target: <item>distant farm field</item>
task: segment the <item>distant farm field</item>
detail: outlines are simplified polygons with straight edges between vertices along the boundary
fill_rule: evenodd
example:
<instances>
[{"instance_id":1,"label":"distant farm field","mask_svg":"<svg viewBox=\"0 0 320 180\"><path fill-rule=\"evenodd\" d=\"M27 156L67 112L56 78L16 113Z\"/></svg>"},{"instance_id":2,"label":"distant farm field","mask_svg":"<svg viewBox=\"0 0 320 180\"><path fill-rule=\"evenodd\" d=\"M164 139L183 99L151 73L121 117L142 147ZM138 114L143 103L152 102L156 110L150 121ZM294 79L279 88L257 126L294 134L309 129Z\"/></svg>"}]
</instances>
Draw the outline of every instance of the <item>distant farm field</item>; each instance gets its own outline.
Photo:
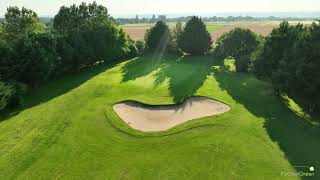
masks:
<instances>
[{"instance_id":1,"label":"distant farm field","mask_svg":"<svg viewBox=\"0 0 320 180\"><path fill-rule=\"evenodd\" d=\"M224 33L229 31L237 27L246 28L247 28L254 32L263 36L267 35L271 32L273 28L277 27L280 23L280 21L270 21L258 22L238 21L240 22L220 23L207 23L207 28L209 32L210 32L212 36L214 41ZM145 24L131 24L121 25L121 26L125 32L129 34L132 39L136 40L143 40L145 34L147 30L153 26L152 22ZM300 23L307 24L311 24L313 22L311 21L304 21ZM289 23L295 24L299 23L298 21L292 21ZM173 27L175 23L168 23L170 27Z\"/></svg>"}]
</instances>

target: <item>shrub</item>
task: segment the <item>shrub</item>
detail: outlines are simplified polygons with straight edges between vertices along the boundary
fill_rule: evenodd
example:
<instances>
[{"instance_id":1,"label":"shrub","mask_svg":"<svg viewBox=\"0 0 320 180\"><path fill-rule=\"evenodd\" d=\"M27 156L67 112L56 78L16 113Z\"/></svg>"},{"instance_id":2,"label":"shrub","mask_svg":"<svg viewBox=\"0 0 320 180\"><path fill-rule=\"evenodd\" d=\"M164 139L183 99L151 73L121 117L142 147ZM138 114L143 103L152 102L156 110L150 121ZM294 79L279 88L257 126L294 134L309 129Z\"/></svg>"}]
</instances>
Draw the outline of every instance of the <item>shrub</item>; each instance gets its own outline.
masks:
<instances>
[{"instance_id":1,"label":"shrub","mask_svg":"<svg viewBox=\"0 0 320 180\"><path fill-rule=\"evenodd\" d=\"M138 54L141 55L142 55L145 49L145 43L142 41L139 40L135 42L135 45L138 51Z\"/></svg>"},{"instance_id":2,"label":"shrub","mask_svg":"<svg viewBox=\"0 0 320 180\"><path fill-rule=\"evenodd\" d=\"M139 56L139 51L134 42L129 42L129 50L126 56L127 58L131 58Z\"/></svg>"},{"instance_id":3,"label":"shrub","mask_svg":"<svg viewBox=\"0 0 320 180\"><path fill-rule=\"evenodd\" d=\"M211 47L212 43L211 34L207 31L206 26L200 18L194 16L187 22L183 31L177 41L178 41L178 47L183 51L187 53L189 53L193 55L202 55L208 52L208 51Z\"/></svg>"},{"instance_id":4,"label":"shrub","mask_svg":"<svg viewBox=\"0 0 320 180\"><path fill-rule=\"evenodd\" d=\"M170 43L171 39L171 33L169 27L164 22L160 21L158 21L155 25L155 26L148 30L145 36L145 40L146 46L150 52L159 53L159 54L164 53L166 49Z\"/></svg>"},{"instance_id":5,"label":"shrub","mask_svg":"<svg viewBox=\"0 0 320 180\"><path fill-rule=\"evenodd\" d=\"M23 92L19 91L19 87L17 84L13 83L5 83L0 81L0 111L5 111L3 110L11 109L19 107L22 103L22 93Z\"/></svg>"},{"instance_id":6,"label":"shrub","mask_svg":"<svg viewBox=\"0 0 320 180\"><path fill-rule=\"evenodd\" d=\"M236 71L239 72L248 72L249 65L251 60L249 55L245 55L243 56L242 56L235 61Z\"/></svg>"}]
</instances>

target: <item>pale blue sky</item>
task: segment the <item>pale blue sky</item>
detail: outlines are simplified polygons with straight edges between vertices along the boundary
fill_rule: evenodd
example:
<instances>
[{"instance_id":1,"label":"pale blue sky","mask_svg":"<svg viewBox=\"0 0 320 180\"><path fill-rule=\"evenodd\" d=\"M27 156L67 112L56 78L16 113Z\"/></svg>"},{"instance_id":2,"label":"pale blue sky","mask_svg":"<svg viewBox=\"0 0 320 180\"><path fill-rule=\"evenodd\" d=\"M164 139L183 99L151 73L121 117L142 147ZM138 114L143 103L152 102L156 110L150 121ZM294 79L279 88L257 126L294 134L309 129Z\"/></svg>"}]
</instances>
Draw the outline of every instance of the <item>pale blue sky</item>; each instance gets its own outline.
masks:
<instances>
[{"instance_id":1,"label":"pale blue sky","mask_svg":"<svg viewBox=\"0 0 320 180\"><path fill-rule=\"evenodd\" d=\"M196 14L234 12L275 12L320 11L320 0L96 0L96 2L107 7L112 15L139 14L182 14L191 13ZM93 2L93 0L0 0L0 16L3 16L8 6L24 6L32 9L40 15L54 15L58 11L60 6L65 5L78 4L82 2Z\"/></svg>"}]
</instances>

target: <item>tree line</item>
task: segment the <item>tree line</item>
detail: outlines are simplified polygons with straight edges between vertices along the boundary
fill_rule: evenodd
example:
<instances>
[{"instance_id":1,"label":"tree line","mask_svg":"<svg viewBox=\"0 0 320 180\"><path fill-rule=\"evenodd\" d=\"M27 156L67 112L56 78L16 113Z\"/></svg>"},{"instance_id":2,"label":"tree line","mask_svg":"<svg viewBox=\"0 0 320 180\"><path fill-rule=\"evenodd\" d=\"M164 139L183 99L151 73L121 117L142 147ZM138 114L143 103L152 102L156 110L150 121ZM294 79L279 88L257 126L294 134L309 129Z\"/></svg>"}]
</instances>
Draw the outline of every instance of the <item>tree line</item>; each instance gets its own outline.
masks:
<instances>
[{"instance_id":1,"label":"tree line","mask_svg":"<svg viewBox=\"0 0 320 180\"><path fill-rule=\"evenodd\" d=\"M111 63L127 58L133 57L139 55L134 41L117 26L113 19L109 14L107 8L97 4L95 2L90 4L83 3L78 6L74 5L68 7L62 6L53 20L52 27L40 23L37 15L34 11L25 8L11 7L7 8L4 20L0 27L0 111L19 106L22 102L23 96L28 89L32 89L53 78L104 62Z\"/></svg>"},{"instance_id":2,"label":"tree line","mask_svg":"<svg viewBox=\"0 0 320 180\"><path fill-rule=\"evenodd\" d=\"M320 112L320 97L317 91L320 87L320 43L320 23L314 23L308 27L301 24L291 25L286 21L282 22L279 27L273 29L269 36L263 37L258 35L248 29L236 28L224 34L218 38L214 46L211 37L202 18L192 16L184 25L179 21L171 30L165 22L165 17L148 30L143 41L135 42L118 27L115 21L109 14L106 8L95 3L87 4L83 3L79 6L61 7L50 26L45 26L39 22L37 14L31 10L25 8L9 7L5 16L5 20L0 28L0 110L15 107L21 104L22 95L25 89L32 88L55 77L87 67L93 66L102 62L117 62L122 59L133 57L147 53L152 53L160 56L166 53L197 55L212 55L221 59L231 57L235 59L236 72L253 73L257 77L271 82L276 94L289 96L309 112Z\"/></svg>"},{"instance_id":3,"label":"tree line","mask_svg":"<svg viewBox=\"0 0 320 180\"><path fill-rule=\"evenodd\" d=\"M159 21L145 34L145 41L146 47L145 52L150 53L175 53L195 55L213 55L221 59L230 57L235 59L236 72L245 73L251 72L258 78L271 82L275 93L279 95L287 95L300 105L306 111L312 113L320 113L320 96L317 92L320 88L320 23L315 22L310 25L306 26L302 24L291 25L285 20L267 36L263 37L256 34L248 29L236 28L224 34L218 38L214 47L212 45L212 39L202 19L197 17L192 17L184 26L179 21L172 30L168 26L165 22Z\"/></svg>"},{"instance_id":4,"label":"tree line","mask_svg":"<svg viewBox=\"0 0 320 180\"><path fill-rule=\"evenodd\" d=\"M302 107L306 112L319 114L320 110L320 96L318 92L320 88L320 37L320 23L315 22L307 26L300 23L296 25L290 25L287 21L283 21L278 27L273 29L271 33L265 37L258 36L254 33L247 29L238 28L226 33L217 40L217 45L215 49L215 55L222 57L226 57L230 56L234 58L237 71L244 72L251 72L258 78L271 82L275 93L279 95L287 95Z\"/></svg>"},{"instance_id":5,"label":"tree line","mask_svg":"<svg viewBox=\"0 0 320 180\"><path fill-rule=\"evenodd\" d=\"M208 17L202 17L202 21L207 23L226 22L247 21L284 21L282 20L291 21L297 21L316 20L313 18L307 18L287 17L285 18L272 16L266 17L262 17L242 16L231 16L223 17L215 16L212 16ZM115 20L118 24L122 25L123 24L129 24L150 23L156 23L157 21L170 22L185 22L189 21L192 17L193 16L172 17L168 17L165 15L161 15L155 16L157 15L153 15L150 17L139 17L139 15L137 15L133 18L116 18Z\"/></svg>"}]
</instances>

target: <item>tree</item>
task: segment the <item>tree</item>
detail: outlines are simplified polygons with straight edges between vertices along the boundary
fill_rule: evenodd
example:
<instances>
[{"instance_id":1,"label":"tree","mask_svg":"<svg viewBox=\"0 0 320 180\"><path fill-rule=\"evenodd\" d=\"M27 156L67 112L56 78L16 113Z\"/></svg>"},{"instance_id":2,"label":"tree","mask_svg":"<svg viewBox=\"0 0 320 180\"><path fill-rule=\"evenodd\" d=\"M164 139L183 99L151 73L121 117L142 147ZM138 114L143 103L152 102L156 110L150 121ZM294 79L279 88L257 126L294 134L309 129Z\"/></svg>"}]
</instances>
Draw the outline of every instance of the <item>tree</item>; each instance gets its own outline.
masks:
<instances>
[{"instance_id":1,"label":"tree","mask_svg":"<svg viewBox=\"0 0 320 180\"><path fill-rule=\"evenodd\" d=\"M3 25L3 30L5 34L6 38L12 40L16 38L20 37L30 32L34 32L37 31L39 32L44 31L44 26L39 23L37 14L31 10L27 9L23 7L21 10L17 7L8 7L5 15L5 19Z\"/></svg>"},{"instance_id":2,"label":"tree","mask_svg":"<svg viewBox=\"0 0 320 180\"><path fill-rule=\"evenodd\" d=\"M172 31L172 40L175 47L178 47L178 44L177 43L180 38L181 38L183 31L183 27L181 22L179 20L174 27Z\"/></svg>"},{"instance_id":3,"label":"tree","mask_svg":"<svg viewBox=\"0 0 320 180\"><path fill-rule=\"evenodd\" d=\"M135 23L139 23L139 16L137 14L135 18Z\"/></svg>"},{"instance_id":4,"label":"tree","mask_svg":"<svg viewBox=\"0 0 320 180\"><path fill-rule=\"evenodd\" d=\"M156 18L155 14L153 14L151 20L150 18L150 23L155 23L157 21Z\"/></svg>"},{"instance_id":5,"label":"tree","mask_svg":"<svg viewBox=\"0 0 320 180\"><path fill-rule=\"evenodd\" d=\"M219 37L217 41L217 45L215 49L215 54L223 58L230 57L231 57L235 58L236 64L235 62L237 72L247 72L251 59L250 57L253 52L257 50L260 43L260 41L257 35L248 29L236 28L224 34L220 37Z\"/></svg>"},{"instance_id":6,"label":"tree","mask_svg":"<svg viewBox=\"0 0 320 180\"><path fill-rule=\"evenodd\" d=\"M155 25L155 26L148 30L145 36L145 40L146 46L151 52L159 53L163 53L166 49L168 46L171 39L171 33L169 28L168 25L161 21L158 21Z\"/></svg>"},{"instance_id":7,"label":"tree","mask_svg":"<svg viewBox=\"0 0 320 180\"><path fill-rule=\"evenodd\" d=\"M46 80L53 75L58 67L60 67L60 62L56 52L56 46L57 42L54 34L50 32L46 32L40 33L34 32L30 33L18 42L15 48L19 49L19 53L14 57L20 60L19 72L18 81L26 83L34 87Z\"/></svg>"},{"instance_id":8,"label":"tree","mask_svg":"<svg viewBox=\"0 0 320 180\"><path fill-rule=\"evenodd\" d=\"M158 21L166 22L167 18L166 15L159 15L158 17Z\"/></svg>"},{"instance_id":9,"label":"tree","mask_svg":"<svg viewBox=\"0 0 320 180\"><path fill-rule=\"evenodd\" d=\"M17 76L18 67L19 63L19 59L14 58L15 53L13 49L11 48L9 43L8 42L4 40L0 40L0 55L1 53L0 60L0 80L2 81L6 81L13 78Z\"/></svg>"},{"instance_id":10,"label":"tree","mask_svg":"<svg viewBox=\"0 0 320 180\"><path fill-rule=\"evenodd\" d=\"M302 30L302 28L301 24L298 24L295 28L294 26L290 26L288 22L287 21L283 21L279 26L278 28L274 28L270 34L265 38L265 41L263 47L261 51L260 56L254 64L255 72L255 74L259 77L267 78L271 78L273 70L277 68L279 64L279 63L284 56L291 48L298 39Z\"/></svg>"},{"instance_id":11,"label":"tree","mask_svg":"<svg viewBox=\"0 0 320 180\"><path fill-rule=\"evenodd\" d=\"M244 56L250 55L252 52L256 50L259 44L259 40L257 35L248 29L236 28L224 34L220 37L218 39L216 44L217 44L215 51L218 55L224 58L230 56L236 59L236 60L241 57Z\"/></svg>"},{"instance_id":12,"label":"tree","mask_svg":"<svg viewBox=\"0 0 320 180\"><path fill-rule=\"evenodd\" d=\"M178 45L184 52L196 55L202 55L208 52L208 51L211 47L212 43L211 35L210 34L207 30L205 25L200 18L193 16L186 24L181 36L178 40Z\"/></svg>"},{"instance_id":13,"label":"tree","mask_svg":"<svg viewBox=\"0 0 320 180\"><path fill-rule=\"evenodd\" d=\"M320 38L320 24L314 23L310 26L303 26L301 23L294 26L288 25L290 24L284 20L279 27L274 29L266 39L263 47L258 55L257 61L254 64L255 73L259 78L263 77L271 80L274 89L277 94L282 94L287 95L300 105L305 111L314 113L320 112L320 96L318 92L320 85L320 60L319 62L320 56L319 46Z\"/></svg>"},{"instance_id":14,"label":"tree","mask_svg":"<svg viewBox=\"0 0 320 180\"><path fill-rule=\"evenodd\" d=\"M73 5L69 7L62 6L59 11L57 15L54 17L53 24L54 29L60 32L66 33L71 32L79 31L85 29L91 29L101 25L102 24L106 24L113 23L106 7L99 5L95 4L97 3L95 2L92 3L87 5L86 3L81 3L79 6Z\"/></svg>"}]
</instances>

